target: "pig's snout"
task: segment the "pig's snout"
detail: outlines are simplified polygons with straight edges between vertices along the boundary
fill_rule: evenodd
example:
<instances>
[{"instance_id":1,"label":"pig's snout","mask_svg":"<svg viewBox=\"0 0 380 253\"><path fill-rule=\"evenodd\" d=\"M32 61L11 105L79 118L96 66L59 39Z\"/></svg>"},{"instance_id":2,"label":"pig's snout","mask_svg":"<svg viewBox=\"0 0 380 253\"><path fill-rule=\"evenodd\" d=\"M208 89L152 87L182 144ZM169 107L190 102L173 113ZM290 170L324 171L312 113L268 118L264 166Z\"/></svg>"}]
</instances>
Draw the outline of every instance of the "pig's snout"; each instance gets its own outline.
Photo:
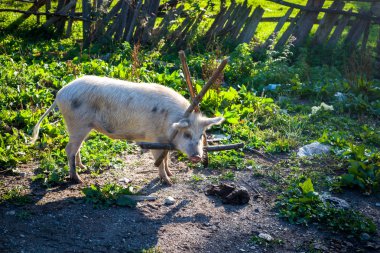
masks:
<instances>
[{"instance_id":1,"label":"pig's snout","mask_svg":"<svg viewBox=\"0 0 380 253\"><path fill-rule=\"evenodd\" d=\"M200 155L199 154L195 154L191 156L190 159L191 162L196 163L200 162L202 159Z\"/></svg>"}]
</instances>

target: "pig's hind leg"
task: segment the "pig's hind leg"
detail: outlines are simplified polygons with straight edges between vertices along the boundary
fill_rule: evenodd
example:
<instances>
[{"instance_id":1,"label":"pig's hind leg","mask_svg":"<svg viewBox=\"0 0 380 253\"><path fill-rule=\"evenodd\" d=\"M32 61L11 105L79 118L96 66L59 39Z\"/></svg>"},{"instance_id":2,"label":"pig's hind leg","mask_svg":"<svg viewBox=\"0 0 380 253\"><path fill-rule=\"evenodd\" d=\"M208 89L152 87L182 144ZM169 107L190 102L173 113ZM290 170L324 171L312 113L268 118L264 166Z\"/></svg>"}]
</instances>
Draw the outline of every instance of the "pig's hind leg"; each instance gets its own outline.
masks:
<instances>
[{"instance_id":1,"label":"pig's hind leg","mask_svg":"<svg viewBox=\"0 0 380 253\"><path fill-rule=\"evenodd\" d=\"M169 158L169 152L168 154L163 161L164 165L164 168L168 177L173 176L172 172L169 170L168 162Z\"/></svg>"},{"instance_id":2,"label":"pig's hind leg","mask_svg":"<svg viewBox=\"0 0 380 253\"><path fill-rule=\"evenodd\" d=\"M161 180L162 180L169 185L172 185L172 182L167 173L165 167L167 164L167 156L160 165L159 168L159 176ZM155 160L157 160L163 150L151 150Z\"/></svg>"},{"instance_id":3,"label":"pig's hind leg","mask_svg":"<svg viewBox=\"0 0 380 253\"><path fill-rule=\"evenodd\" d=\"M84 183L78 174L77 175L76 168L77 163L79 167L82 167L78 164L81 164L79 151L83 141L91 130L91 128L81 128L77 130L79 131L73 132L69 130L69 136L70 134L69 142L66 147L66 151L69 163L70 173L70 179L78 183ZM75 159L79 157L79 160Z\"/></svg>"}]
</instances>

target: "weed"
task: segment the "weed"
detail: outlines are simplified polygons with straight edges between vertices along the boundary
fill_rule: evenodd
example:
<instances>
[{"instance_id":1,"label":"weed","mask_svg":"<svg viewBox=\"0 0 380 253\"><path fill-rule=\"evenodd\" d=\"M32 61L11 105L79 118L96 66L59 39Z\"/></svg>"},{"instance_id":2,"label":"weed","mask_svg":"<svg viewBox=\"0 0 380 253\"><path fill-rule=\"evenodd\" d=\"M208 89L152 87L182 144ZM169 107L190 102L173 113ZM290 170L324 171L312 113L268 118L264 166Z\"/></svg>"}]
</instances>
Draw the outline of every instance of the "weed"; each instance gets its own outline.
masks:
<instances>
[{"instance_id":1,"label":"weed","mask_svg":"<svg viewBox=\"0 0 380 253\"><path fill-rule=\"evenodd\" d=\"M1 197L1 202L8 202L15 205L24 205L29 203L32 201L29 195L25 194L25 187L21 186L17 185L19 186L16 186L4 193Z\"/></svg>"},{"instance_id":2,"label":"weed","mask_svg":"<svg viewBox=\"0 0 380 253\"><path fill-rule=\"evenodd\" d=\"M100 186L92 185L86 188L82 189L83 194L84 192L85 198L87 203L92 203L96 208L103 207L108 207L113 205L124 206L134 207L137 203L135 201L128 197L128 195L134 194L134 188L130 185L125 188L119 185L110 183L105 185L101 187Z\"/></svg>"},{"instance_id":3,"label":"weed","mask_svg":"<svg viewBox=\"0 0 380 253\"><path fill-rule=\"evenodd\" d=\"M327 202L323 202L317 192L316 193L313 186L310 177L303 182L296 180L288 189L288 190L279 196L276 205L278 209L280 217L287 219L291 223L307 225L315 222L334 231L338 231L358 236L363 232L370 233L376 233L376 226L371 219L356 211L349 209L338 208Z\"/></svg>"}]
</instances>

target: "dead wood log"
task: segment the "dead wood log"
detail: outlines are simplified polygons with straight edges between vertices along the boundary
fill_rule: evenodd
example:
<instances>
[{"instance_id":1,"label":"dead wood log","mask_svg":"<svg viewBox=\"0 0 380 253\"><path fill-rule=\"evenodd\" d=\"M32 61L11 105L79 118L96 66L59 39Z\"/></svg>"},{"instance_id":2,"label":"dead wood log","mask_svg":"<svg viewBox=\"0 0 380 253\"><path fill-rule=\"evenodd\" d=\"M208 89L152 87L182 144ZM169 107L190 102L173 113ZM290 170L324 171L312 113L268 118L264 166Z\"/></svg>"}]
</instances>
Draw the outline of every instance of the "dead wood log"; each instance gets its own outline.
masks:
<instances>
[{"instance_id":1,"label":"dead wood log","mask_svg":"<svg viewBox=\"0 0 380 253\"><path fill-rule=\"evenodd\" d=\"M339 15L337 14L326 13L320 23L316 32L314 36L314 43L318 44L322 44L325 43L334 26L339 18ZM331 5L329 9L336 10L342 10L345 4L344 2L338 1L334 1L332 5Z\"/></svg>"},{"instance_id":2,"label":"dead wood log","mask_svg":"<svg viewBox=\"0 0 380 253\"><path fill-rule=\"evenodd\" d=\"M228 61L228 59L224 59L213 74L211 78L209 80L203 87L201 91L194 99L188 108L185 112L183 117L187 119L196 106L198 106L201 100L211 86L219 76L222 72L226 65ZM155 165L156 167L160 166L161 163L168 153L167 149L160 154L160 155L156 160ZM172 142L176 136L178 132L179 131L173 131L170 137L169 138L169 142Z\"/></svg>"}]
</instances>

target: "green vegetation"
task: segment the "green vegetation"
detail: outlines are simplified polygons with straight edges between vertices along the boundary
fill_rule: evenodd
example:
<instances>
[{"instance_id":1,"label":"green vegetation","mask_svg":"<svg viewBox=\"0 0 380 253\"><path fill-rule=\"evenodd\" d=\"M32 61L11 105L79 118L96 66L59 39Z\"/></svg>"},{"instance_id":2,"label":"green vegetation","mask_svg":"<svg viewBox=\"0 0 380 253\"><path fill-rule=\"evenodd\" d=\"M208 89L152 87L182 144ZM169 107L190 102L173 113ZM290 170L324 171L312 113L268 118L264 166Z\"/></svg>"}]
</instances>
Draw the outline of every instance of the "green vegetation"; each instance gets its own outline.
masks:
<instances>
[{"instance_id":1,"label":"green vegetation","mask_svg":"<svg viewBox=\"0 0 380 253\"><path fill-rule=\"evenodd\" d=\"M107 207L115 205L121 206L125 206L134 207L137 203L127 196L134 194L134 190L133 186L129 185L129 186L125 188L116 184L110 183L100 187L101 186L92 185L88 187L83 189L82 191L85 196L85 201L94 205L94 207Z\"/></svg>"},{"instance_id":2,"label":"green vegetation","mask_svg":"<svg viewBox=\"0 0 380 253\"><path fill-rule=\"evenodd\" d=\"M279 210L280 217L286 218L289 222L299 224L307 225L313 223L317 223L324 227L336 232L338 231L358 236L362 233L376 233L376 226L373 221L359 212L348 209L338 208L326 201L324 202L319 196L318 192L315 192L311 179L309 178L303 182L299 182L302 180L297 180L289 187L290 188L278 197L277 207Z\"/></svg>"},{"instance_id":3,"label":"green vegetation","mask_svg":"<svg viewBox=\"0 0 380 253\"><path fill-rule=\"evenodd\" d=\"M31 197L27 194L25 192L25 188L21 186L15 186L1 195L0 198L0 203L5 202L11 203L17 205L23 205L27 204L31 202Z\"/></svg>"},{"instance_id":4,"label":"green vegetation","mask_svg":"<svg viewBox=\"0 0 380 253\"><path fill-rule=\"evenodd\" d=\"M202 45L194 46L187 54L191 74L198 92L209 77L221 58L230 57L223 79L208 92L201 104L201 111L208 116L223 116L227 119L223 125L215 127L210 131L229 136L228 142L245 142L245 150L210 153L210 169L220 172L220 176L208 176L194 174L190 181L195 184L207 180L214 182L236 179L236 171L251 167L253 176L263 178L262 185L272 192L278 194L277 209L281 217L293 223L307 225L317 223L331 230L351 234L356 236L363 232L374 233L376 228L372 221L355 210L338 209L331 204L322 201L318 192L333 190L344 191L348 186L367 194L379 192L380 184L380 81L375 79L371 68L373 52L362 52L342 46L334 49L318 47L294 48L291 40L284 48L276 50L271 44L265 50L258 50L256 43L241 44L234 48L225 49L219 42L207 49ZM47 188L62 184L69 175L65 151L68 138L62 117L58 111L51 114L42 124L38 142L31 147L28 143L33 127L40 117L53 102L58 90L76 78L87 74L110 77L139 82L156 82L172 88L189 98L176 52L164 51L160 48L143 48L127 43L102 45L97 43L85 50L77 42L80 27L74 26L74 36L70 38L57 38L47 32L45 37L39 37L40 31L27 21L19 32L11 33L3 28L16 16L0 13L0 44L0 173L11 171L21 164L38 163L33 179ZM133 152L136 147L123 141L115 141L94 132L89 135L81 150L82 160L91 176L96 177L108 168L117 169L124 165L120 155L124 152ZM85 200L97 207L117 205L124 206L134 206L134 202L124 195L134 194L130 185L126 188L115 184L107 184L101 187L93 185L84 189ZM297 158L294 152L300 146L316 141L333 146L331 154L310 158ZM30 203L30 198L24 193L25 189L17 186L1 195L1 201L16 204ZM251 149L258 150L266 155L286 158L273 165L257 164L247 158ZM251 0L251 4L260 4L271 11L264 15L282 16L286 10L273 3ZM262 41L273 28L273 24L266 23L259 26L257 39ZM253 240L257 245L264 242L254 236ZM358 8L360 4L351 4L346 6ZM154 248L143 252L160 252ZM301 0L293 2L306 3Z\"/></svg>"}]
</instances>

